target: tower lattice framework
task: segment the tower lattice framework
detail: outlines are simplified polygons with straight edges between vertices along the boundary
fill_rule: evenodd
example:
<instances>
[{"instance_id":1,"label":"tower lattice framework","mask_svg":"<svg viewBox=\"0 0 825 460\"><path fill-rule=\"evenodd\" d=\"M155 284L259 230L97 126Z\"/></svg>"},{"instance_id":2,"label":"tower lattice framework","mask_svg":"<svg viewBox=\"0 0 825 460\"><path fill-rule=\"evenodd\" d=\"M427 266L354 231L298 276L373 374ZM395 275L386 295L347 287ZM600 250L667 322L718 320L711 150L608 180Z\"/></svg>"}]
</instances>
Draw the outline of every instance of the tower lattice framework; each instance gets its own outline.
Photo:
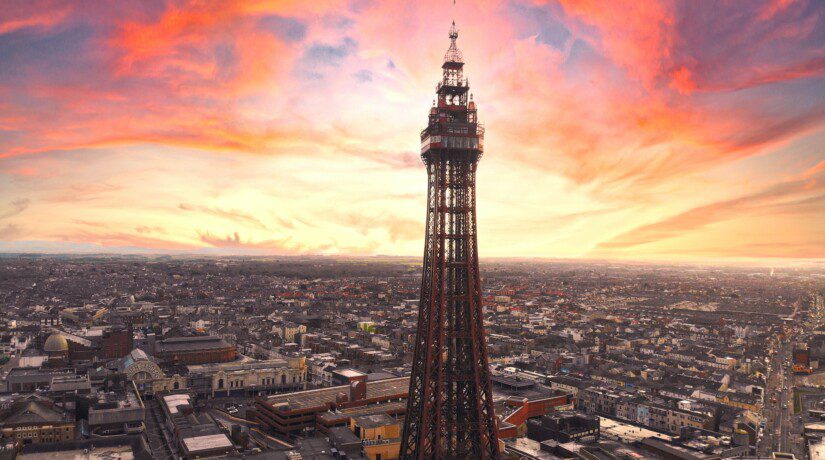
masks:
<instances>
[{"instance_id":1,"label":"tower lattice framework","mask_svg":"<svg viewBox=\"0 0 825 460\"><path fill-rule=\"evenodd\" d=\"M458 35L454 22L449 35L451 42L442 66L444 79L436 86L437 100L430 112L428 125L421 133L421 155L428 174L426 237L417 331L407 410L402 437L401 456L407 459L470 459L499 459L496 421L494 413L481 301L476 218L476 169L483 152L484 129L477 119L477 113L463 70L463 57L456 45Z\"/></svg>"}]
</instances>

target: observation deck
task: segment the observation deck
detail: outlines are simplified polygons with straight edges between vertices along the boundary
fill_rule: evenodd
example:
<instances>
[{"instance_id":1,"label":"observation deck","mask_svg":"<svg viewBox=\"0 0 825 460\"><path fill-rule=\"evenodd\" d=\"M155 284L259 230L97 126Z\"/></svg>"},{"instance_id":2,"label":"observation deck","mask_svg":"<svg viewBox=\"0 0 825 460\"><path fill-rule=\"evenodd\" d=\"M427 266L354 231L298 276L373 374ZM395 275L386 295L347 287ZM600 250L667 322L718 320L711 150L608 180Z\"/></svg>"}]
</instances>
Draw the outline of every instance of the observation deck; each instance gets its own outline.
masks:
<instances>
[{"instance_id":1,"label":"observation deck","mask_svg":"<svg viewBox=\"0 0 825 460\"><path fill-rule=\"evenodd\" d=\"M484 125L479 123L453 122L446 122L437 122L426 127L421 133L421 152L422 156L428 151L432 149L451 149L478 150L479 157L483 154L484 146Z\"/></svg>"}]
</instances>

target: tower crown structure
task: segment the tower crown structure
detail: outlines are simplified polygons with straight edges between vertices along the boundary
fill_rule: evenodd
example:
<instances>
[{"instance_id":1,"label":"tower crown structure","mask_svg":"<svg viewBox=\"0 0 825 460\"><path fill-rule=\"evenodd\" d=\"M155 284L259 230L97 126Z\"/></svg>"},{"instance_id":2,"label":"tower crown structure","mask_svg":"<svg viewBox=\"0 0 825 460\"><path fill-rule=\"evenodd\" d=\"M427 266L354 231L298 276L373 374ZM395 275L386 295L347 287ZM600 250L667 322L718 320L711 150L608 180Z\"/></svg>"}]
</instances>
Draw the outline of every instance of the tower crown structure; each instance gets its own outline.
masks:
<instances>
[{"instance_id":1,"label":"tower crown structure","mask_svg":"<svg viewBox=\"0 0 825 460\"><path fill-rule=\"evenodd\" d=\"M484 128L478 121L476 107L469 92L469 84L463 73L463 57L457 45L458 32L453 22L449 36L451 42L442 66L443 78L436 86L437 98L429 112L428 125L421 133L421 156L428 173L427 219L420 303L407 410L402 437L401 457L407 459L499 459L496 421L494 413L481 301L476 218L476 169L483 152Z\"/></svg>"},{"instance_id":2,"label":"tower crown structure","mask_svg":"<svg viewBox=\"0 0 825 460\"><path fill-rule=\"evenodd\" d=\"M453 21L449 36L451 43L446 53L442 67L443 73L442 79L436 86L437 98L433 108L430 112L428 126L421 133L421 150L422 158L426 162L427 151L444 148L476 150L479 158L483 151L484 127L478 122L476 105L472 100L468 80L464 77L463 70L464 65L463 56L457 45L458 31Z\"/></svg>"}]
</instances>

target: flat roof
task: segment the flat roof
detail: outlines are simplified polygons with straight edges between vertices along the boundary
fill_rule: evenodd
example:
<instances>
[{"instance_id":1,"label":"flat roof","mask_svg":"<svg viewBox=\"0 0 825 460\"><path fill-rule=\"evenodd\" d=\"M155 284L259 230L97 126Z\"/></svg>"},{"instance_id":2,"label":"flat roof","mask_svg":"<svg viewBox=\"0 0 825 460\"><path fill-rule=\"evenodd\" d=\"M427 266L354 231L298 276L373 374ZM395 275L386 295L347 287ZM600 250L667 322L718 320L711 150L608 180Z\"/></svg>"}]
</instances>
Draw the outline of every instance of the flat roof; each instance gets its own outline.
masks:
<instances>
[{"instance_id":1,"label":"flat roof","mask_svg":"<svg viewBox=\"0 0 825 460\"><path fill-rule=\"evenodd\" d=\"M14 367L6 374L6 381L11 384L24 383L51 383L52 379L58 376L75 375L75 368L69 368L46 369L42 368L22 368Z\"/></svg>"},{"instance_id":2,"label":"flat roof","mask_svg":"<svg viewBox=\"0 0 825 460\"><path fill-rule=\"evenodd\" d=\"M194 336L192 337L176 337L163 340L156 343L156 346L159 352L172 351L202 350L213 349L219 349L231 346L220 337L216 336Z\"/></svg>"},{"instance_id":3,"label":"flat roof","mask_svg":"<svg viewBox=\"0 0 825 460\"><path fill-rule=\"evenodd\" d=\"M699 460L705 458L705 456L692 452L682 447L669 444L663 440L655 438L644 438L641 442L646 445L653 447L670 455L681 459L690 460Z\"/></svg>"},{"instance_id":4,"label":"flat roof","mask_svg":"<svg viewBox=\"0 0 825 460\"><path fill-rule=\"evenodd\" d=\"M287 403L291 410L303 409L324 406L336 401L337 396L341 393L350 394L348 385L340 386L269 396L266 401L272 406ZM366 382L366 399L370 399L388 397L395 395L402 395L406 396L409 388L409 377L399 377L401 378L388 379L372 382Z\"/></svg>"},{"instance_id":5,"label":"flat roof","mask_svg":"<svg viewBox=\"0 0 825 460\"><path fill-rule=\"evenodd\" d=\"M601 433L632 441L642 441L642 440L655 437L665 441L671 441L674 437L647 429L608 418L599 416L600 428Z\"/></svg>"},{"instance_id":6,"label":"flat roof","mask_svg":"<svg viewBox=\"0 0 825 460\"><path fill-rule=\"evenodd\" d=\"M231 371L261 369L275 369L289 367L288 361L283 359L271 359L267 360L254 360L250 361L244 360L240 360L221 363L210 363L186 366L190 373L202 373L208 371L216 371L220 370L227 371Z\"/></svg>"},{"instance_id":7,"label":"flat roof","mask_svg":"<svg viewBox=\"0 0 825 460\"><path fill-rule=\"evenodd\" d=\"M71 375L75 374L75 368L45 368L13 367L8 373L8 375L43 375L41 376Z\"/></svg>"},{"instance_id":8,"label":"flat roof","mask_svg":"<svg viewBox=\"0 0 825 460\"><path fill-rule=\"evenodd\" d=\"M40 367L48 358L48 356L42 355L36 356L25 356L21 357L18 363L18 367L24 368L29 367Z\"/></svg>"},{"instance_id":9,"label":"flat roof","mask_svg":"<svg viewBox=\"0 0 825 460\"><path fill-rule=\"evenodd\" d=\"M178 406L185 405L190 403L190 398L188 394L173 394L171 395L163 396L163 400L172 415L178 413Z\"/></svg>"},{"instance_id":10,"label":"flat roof","mask_svg":"<svg viewBox=\"0 0 825 460\"><path fill-rule=\"evenodd\" d=\"M808 454L810 460L821 460L825 459L825 441L821 441L809 440Z\"/></svg>"},{"instance_id":11,"label":"flat roof","mask_svg":"<svg viewBox=\"0 0 825 460\"><path fill-rule=\"evenodd\" d=\"M334 427L330 428L329 432L330 438L333 438L339 446L342 444L361 444L361 439L352 432L349 428L341 426L342 427Z\"/></svg>"},{"instance_id":12,"label":"flat roof","mask_svg":"<svg viewBox=\"0 0 825 460\"><path fill-rule=\"evenodd\" d=\"M395 401L389 402L353 407L340 410L336 412L326 411L318 416L319 420L328 424L341 420L341 419L374 414L386 414L389 412L398 412L406 410L406 401Z\"/></svg>"},{"instance_id":13,"label":"flat roof","mask_svg":"<svg viewBox=\"0 0 825 460\"><path fill-rule=\"evenodd\" d=\"M200 451L224 448L232 448L232 442L224 433L191 437L182 439L183 444L188 452L192 453Z\"/></svg>"},{"instance_id":14,"label":"flat roof","mask_svg":"<svg viewBox=\"0 0 825 460\"><path fill-rule=\"evenodd\" d=\"M391 425L397 423L396 419L384 413L377 414L354 416L353 419L354 423L364 428L375 428L380 426Z\"/></svg>"},{"instance_id":15,"label":"flat roof","mask_svg":"<svg viewBox=\"0 0 825 460\"><path fill-rule=\"evenodd\" d=\"M535 382L501 375L491 375L491 382L496 383L516 389L526 389L535 386Z\"/></svg>"},{"instance_id":16,"label":"flat roof","mask_svg":"<svg viewBox=\"0 0 825 460\"><path fill-rule=\"evenodd\" d=\"M352 369L342 369L340 370L334 370L333 373L336 374L342 375L342 376L350 378L355 377L365 376L368 374Z\"/></svg>"},{"instance_id":17,"label":"flat roof","mask_svg":"<svg viewBox=\"0 0 825 460\"><path fill-rule=\"evenodd\" d=\"M133 460L135 456L131 445L120 445L122 446L100 447L96 447L93 449L78 449L47 452L25 453L20 453L16 458L24 460Z\"/></svg>"}]
</instances>

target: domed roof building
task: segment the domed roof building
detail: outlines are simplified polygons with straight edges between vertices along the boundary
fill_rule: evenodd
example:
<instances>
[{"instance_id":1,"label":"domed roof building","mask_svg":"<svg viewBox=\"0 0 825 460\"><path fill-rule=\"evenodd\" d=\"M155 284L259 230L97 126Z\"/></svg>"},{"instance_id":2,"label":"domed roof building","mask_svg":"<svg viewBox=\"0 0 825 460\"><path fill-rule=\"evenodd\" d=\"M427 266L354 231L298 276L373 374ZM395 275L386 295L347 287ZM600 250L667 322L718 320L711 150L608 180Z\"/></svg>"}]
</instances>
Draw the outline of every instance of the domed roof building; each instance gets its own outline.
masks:
<instances>
[{"instance_id":1,"label":"domed roof building","mask_svg":"<svg viewBox=\"0 0 825 460\"><path fill-rule=\"evenodd\" d=\"M112 362L107 366L110 366L116 371L126 375L127 380L134 382L140 391L152 389L152 381L166 378L166 375L156 362L154 358L148 355L141 349L135 348L125 357Z\"/></svg>"},{"instance_id":2,"label":"domed roof building","mask_svg":"<svg viewBox=\"0 0 825 460\"><path fill-rule=\"evenodd\" d=\"M68 352L68 343L65 337L58 333L54 333L49 336L46 340L44 344L43 349L45 352L50 354L55 353L64 353Z\"/></svg>"},{"instance_id":3,"label":"domed roof building","mask_svg":"<svg viewBox=\"0 0 825 460\"><path fill-rule=\"evenodd\" d=\"M64 336L58 333L52 333L46 340L43 346L43 350L48 356L50 361L64 360L68 358L69 349L68 342Z\"/></svg>"}]
</instances>

